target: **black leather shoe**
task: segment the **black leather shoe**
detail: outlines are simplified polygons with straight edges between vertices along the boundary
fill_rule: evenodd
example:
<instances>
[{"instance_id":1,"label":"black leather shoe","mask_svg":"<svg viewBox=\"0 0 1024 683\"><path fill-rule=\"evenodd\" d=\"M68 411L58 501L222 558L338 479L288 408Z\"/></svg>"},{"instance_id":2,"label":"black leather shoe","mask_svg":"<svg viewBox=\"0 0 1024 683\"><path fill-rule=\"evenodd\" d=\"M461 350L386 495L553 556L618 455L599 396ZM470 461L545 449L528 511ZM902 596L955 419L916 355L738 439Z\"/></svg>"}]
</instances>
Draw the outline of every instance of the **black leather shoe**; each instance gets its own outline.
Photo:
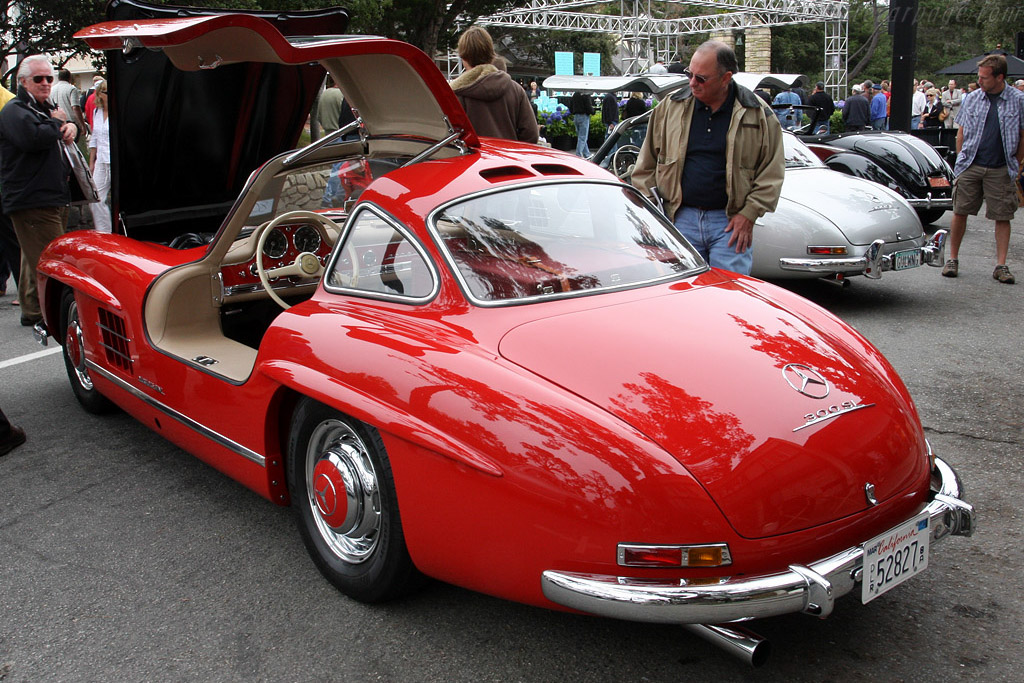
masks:
<instances>
[{"instance_id":1,"label":"black leather shoe","mask_svg":"<svg viewBox=\"0 0 1024 683\"><path fill-rule=\"evenodd\" d=\"M42 318L31 318L22 316L20 320L22 326L31 327L38 323L42 321Z\"/></svg>"},{"instance_id":2,"label":"black leather shoe","mask_svg":"<svg viewBox=\"0 0 1024 683\"><path fill-rule=\"evenodd\" d=\"M25 443L26 439L26 433L20 428L12 425L9 433L7 437L0 440L0 456L3 456L15 448Z\"/></svg>"}]
</instances>

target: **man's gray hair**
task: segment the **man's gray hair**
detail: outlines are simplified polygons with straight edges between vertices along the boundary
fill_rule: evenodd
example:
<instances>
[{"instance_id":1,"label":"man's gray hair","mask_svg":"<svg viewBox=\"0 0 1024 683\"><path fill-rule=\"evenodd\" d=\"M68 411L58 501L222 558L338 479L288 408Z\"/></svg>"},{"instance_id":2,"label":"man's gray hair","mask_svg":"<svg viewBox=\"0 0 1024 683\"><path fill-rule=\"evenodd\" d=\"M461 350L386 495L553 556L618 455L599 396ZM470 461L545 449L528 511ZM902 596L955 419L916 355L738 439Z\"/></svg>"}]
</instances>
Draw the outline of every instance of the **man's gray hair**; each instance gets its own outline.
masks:
<instances>
[{"instance_id":1,"label":"man's gray hair","mask_svg":"<svg viewBox=\"0 0 1024 683\"><path fill-rule=\"evenodd\" d=\"M734 50L728 45L720 41L709 40L700 45L695 52L705 52L710 51L714 53L716 57L719 72L723 74L728 71L734 73L739 72L738 62Z\"/></svg>"},{"instance_id":2,"label":"man's gray hair","mask_svg":"<svg viewBox=\"0 0 1024 683\"><path fill-rule=\"evenodd\" d=\"M33 64L40 63L45 64L49 69L51 76L54 70L53 66L49 58L44 55L32 55L24 59L20 65L17 74L17 80L22 80L29 77Z\"/></svg>"}]
</instances>

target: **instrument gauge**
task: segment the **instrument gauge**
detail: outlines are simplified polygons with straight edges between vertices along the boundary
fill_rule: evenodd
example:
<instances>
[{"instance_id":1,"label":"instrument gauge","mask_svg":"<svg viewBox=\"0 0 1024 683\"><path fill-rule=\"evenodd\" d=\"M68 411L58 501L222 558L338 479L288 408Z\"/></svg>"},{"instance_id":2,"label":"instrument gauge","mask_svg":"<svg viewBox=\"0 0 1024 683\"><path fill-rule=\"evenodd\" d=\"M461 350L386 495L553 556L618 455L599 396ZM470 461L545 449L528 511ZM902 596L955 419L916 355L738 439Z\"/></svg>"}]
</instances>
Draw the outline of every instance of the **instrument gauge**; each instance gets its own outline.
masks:
<instances>
[{"instance_id":1,"label":"instrument gauge","mask_svg":"<svg viewBox=\"0 0 1024 683\"><path fill-rule=\"evenodd\" d=\"M321 244L321 236L315 228L305 225L298 228L293 237L293 243L299 252L306 252L315 253L319 248Z\"/></svg>"},{"instance_id":2,"label":"instrument gauge","mask_svg":"<svg viewBox=\"0 0 1024 683\"><path fill-rule=\"evenodd\" d=\"M272 259L277 259L283 257L287 251L288 247L288 240L285 234L279 230L275 228L267 236L262 251L265 256Z\"/></svg>"}]
</instances>

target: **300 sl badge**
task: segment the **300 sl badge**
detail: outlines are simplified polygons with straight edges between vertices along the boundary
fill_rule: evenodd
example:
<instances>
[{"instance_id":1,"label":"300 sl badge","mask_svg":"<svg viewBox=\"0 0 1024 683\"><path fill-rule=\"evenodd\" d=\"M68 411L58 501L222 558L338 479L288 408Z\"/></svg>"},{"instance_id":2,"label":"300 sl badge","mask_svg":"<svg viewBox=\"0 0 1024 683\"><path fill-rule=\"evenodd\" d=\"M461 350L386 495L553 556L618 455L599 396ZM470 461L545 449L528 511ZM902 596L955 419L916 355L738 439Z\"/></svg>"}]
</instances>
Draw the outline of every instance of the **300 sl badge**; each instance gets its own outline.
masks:
<instances>
[{"instance_id":1,"label":"300 sl badge","mask_svg":"<svg viewBox=\"0 0 1024 683\"><path fill-rule=\"evenodd\" d=\"M867 404L860 404L853 400L851 401L845 401L839 404L834 404L815 412L804 415L806 422L793 430L795 432L847 413L866 408L873 407L875 403Z\"/></svg>"}]
</instances>

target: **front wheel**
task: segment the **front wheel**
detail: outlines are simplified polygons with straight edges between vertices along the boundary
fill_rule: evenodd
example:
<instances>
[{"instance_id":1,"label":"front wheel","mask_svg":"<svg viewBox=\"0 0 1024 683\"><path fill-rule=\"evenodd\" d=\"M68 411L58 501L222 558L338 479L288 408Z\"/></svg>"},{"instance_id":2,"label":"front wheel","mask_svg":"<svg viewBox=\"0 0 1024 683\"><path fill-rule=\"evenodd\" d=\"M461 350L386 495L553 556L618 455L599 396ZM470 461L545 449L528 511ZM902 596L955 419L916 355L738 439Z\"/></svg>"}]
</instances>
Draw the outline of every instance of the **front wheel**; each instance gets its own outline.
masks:
<instances>
[{"instance_id":1,"label":"front wheel","mask_svg":"<svg viewBox=\"0 0 1024 683\"><path fill-rule=\"evenodd\" d=\"M61 301L61 328L64 334L63 355L66 371L75 397L85 410L94 414L105 414L114 410L114 404L95 389L85 359L85 340L74 290L66 289L63 293Z\"/></svg>"},{"instance_id":2,"label":"front wheel","mask_svg":"<svg viewBox=\"0 0 1024 683\"><path fill-rule=\"evenodd\" d=\"M302 538L314 562L323 575L349 597L369 603L397 598L417 588L423 579L413 564L405 544L395 487L390 465L380 434L374 429L312 400L304 399L295 411L289 442L289 486Z\"/></svg>"}]
</instances>

